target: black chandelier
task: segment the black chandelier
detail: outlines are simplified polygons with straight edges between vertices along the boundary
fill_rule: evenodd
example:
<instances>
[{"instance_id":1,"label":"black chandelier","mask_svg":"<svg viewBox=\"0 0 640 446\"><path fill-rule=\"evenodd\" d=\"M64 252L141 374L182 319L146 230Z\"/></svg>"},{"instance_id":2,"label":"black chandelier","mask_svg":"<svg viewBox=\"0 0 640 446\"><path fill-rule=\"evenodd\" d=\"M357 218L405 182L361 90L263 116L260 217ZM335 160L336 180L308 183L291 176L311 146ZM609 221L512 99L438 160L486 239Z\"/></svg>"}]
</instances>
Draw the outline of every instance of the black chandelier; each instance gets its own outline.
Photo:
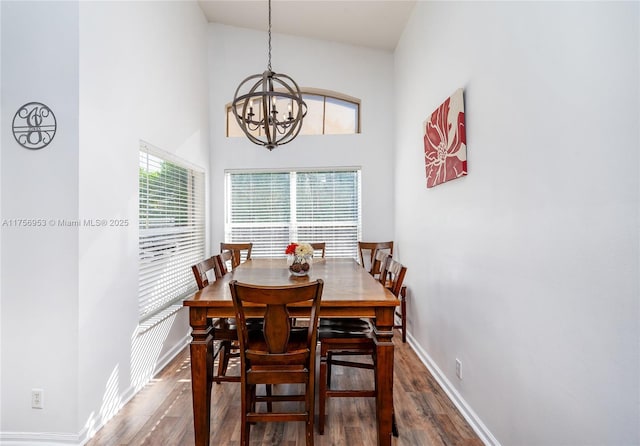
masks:
<instances>
[{"instance_id":1,"label":"black chandelier","mask_svg":"<svg viewBox=\"0 0 640 446\"><path fill-rule=\"evenodd\" d=\"M269 0L268 31L268 63L267 70L262 73L250 76L243 80L236 90L232 104L233 112L240 127L249 140L256 144L264 146L272 151L276 146L285 144L293 140L301 130L303 119L307 112L307 108L299 88L295 81L287 75L273 73L271 63L271 0Z\"/></svg>"}]
</instances>

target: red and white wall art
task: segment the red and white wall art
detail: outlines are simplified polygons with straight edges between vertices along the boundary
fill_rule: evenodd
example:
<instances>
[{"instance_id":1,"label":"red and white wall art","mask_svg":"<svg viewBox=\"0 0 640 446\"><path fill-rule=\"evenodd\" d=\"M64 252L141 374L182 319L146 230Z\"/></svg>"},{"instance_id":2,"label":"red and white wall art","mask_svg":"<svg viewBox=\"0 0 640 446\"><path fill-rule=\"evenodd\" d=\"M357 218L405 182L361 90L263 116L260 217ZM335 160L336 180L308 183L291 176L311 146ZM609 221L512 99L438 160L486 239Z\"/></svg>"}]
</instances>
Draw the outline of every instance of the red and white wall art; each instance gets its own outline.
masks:
<instances>
[{"instance_id":1,"label":"red and white wall art","mask_svg":"<svg viewBox=\"0 0 640 446\"><path fill-rule=\"evenodd\" d=\"M466 139L463 94L463 88L457 90L438 107L424 123L424 145L427 189L433 187L444 182L458 178L467 174Z\"/></svg>"}]
</instances>

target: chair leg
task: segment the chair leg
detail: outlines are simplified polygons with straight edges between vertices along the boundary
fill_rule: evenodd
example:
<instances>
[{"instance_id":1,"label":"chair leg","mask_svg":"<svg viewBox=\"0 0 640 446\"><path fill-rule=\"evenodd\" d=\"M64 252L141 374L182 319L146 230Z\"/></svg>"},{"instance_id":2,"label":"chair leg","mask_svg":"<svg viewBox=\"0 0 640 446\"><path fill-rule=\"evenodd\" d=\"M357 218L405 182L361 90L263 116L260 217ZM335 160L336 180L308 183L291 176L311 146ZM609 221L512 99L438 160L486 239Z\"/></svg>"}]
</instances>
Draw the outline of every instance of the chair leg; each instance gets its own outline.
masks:
<instances>
[{"instance_id":1,"label":"chair leg","mask_svg":"<svg viewBox=\"0 0 640 446\"><path fill-rule=\"evenodd\" d=\"M331 384L332 360L332 356L331 352L327 352L325 357L327 366L326 364L327 369L326 373L327 379L326 378L327 388L331 388Z\"/></svg>"},{"instance_id":2,"label":"chair leg","mask_svg":"<svg viewBox=\"0 0 640 446\"><path fill-rule=\"evenodd\" d=\"M314 433L313 422L309 419L306 424L306 446L314 446Z\"/></svg>"},{"instance_id":3,"label":"chair leg","mask_svg":"<svg viewBox=\"0 0 640 446\"><path fill-rule=\"evenodd\" d=\"M401 295L401 315L402 335L402 342L406 344L406 288L407 287L403 286L400 293Z\"/></svg>"},{"instance_id":4,"label":"chair leg","mask_svg":"<svg viewBox=\"0 0 640 446\"><path fill-rule=\"evenodd\" d=\"M392 435L397 438L398 436L399 438L399 433L396 421L395 412L393 412L392 415Z\"/></svg>"},{"instance_id":5,"label":"chair leg","mask_svg":"<svg viewBox=\"0 0 640 446\"><path fill-rule=\"evenodd\" d=\"M306 428L306 446L314 446L314 428L315 406L315 397L314 377L309 377L306 386L307 386L306 393L306 409L307 413Z\"/></svg>"},{"instance_id":6,"label":"chair leg","mask_svg":"<svg viewBox=\"0 0 640 446\"><path fill-rule=\"evenodd\" d=\"M319 399L318 422L318 430L320 435L324 435L325 419L325 410L327 386L327 359L325 353L321 352L320 362L319 383Z\"/></svg>"},{"instance_id":7,"label":"chair leg","mask_svg":"<svg viewBox=\"0 0 640 446\"><path fill-rule=\"evenodd\" d=\"M242 383L241 396L241 437L240 442L241 446L249 446L250 430L250 426L247 420L247 414L252 405L252 386L248 386Z\"/></svg>"},{"instance_id":8,"label":"chair leg","mask_svg":"<svg viewBox=\"0 0 640 446\"><path fill-rule=\"evenodd\" d=\"M256 385L251 385L250 388L249 399L249 403L248 408L249 406L249 411L253 413L256 412L256 389L257 389Z\"/></svg>"},{"instance_id":9,"label":"chair leg","mask_svg":"<svg viewBox=\"0 0 640 446\"><path fill-rule=\"evenodd\" d=\"M226 370L228 365L230 352L231 348L231 341L221 341L220 349L219 354L219 360L218 371L217 376L226 376ZM221 384L218 380L216 384Z\"/></svg>"},{"instance_id":10,"label":"chair leg","mask_svg":"<svg viewBox=\"0 0 640 446\"><path fill-rule=\"evenodd\" d=\"M214 376L214 380L219 386L220 382L221 381L215 381L215 378L223 375L221 375L223 367L223 359L227 354L227 348L226 341L220 341L218 349L214 357L217 356L219 361L218 366L218 371Z\"/></svg>"},{"instance_id":11,"label":"chair leg","mask_svg":"<svg viewBox=\"0 0 640 446\"><path fill-rule=\"evenodd\" d=\"M266 396L270 397L271 395L272 397L272 385L270 384L265 384L265 388ZM273 412L272 402L271 401L267 401L267 411L271 413L272 412Z\"/></svg>"}]
</instances>

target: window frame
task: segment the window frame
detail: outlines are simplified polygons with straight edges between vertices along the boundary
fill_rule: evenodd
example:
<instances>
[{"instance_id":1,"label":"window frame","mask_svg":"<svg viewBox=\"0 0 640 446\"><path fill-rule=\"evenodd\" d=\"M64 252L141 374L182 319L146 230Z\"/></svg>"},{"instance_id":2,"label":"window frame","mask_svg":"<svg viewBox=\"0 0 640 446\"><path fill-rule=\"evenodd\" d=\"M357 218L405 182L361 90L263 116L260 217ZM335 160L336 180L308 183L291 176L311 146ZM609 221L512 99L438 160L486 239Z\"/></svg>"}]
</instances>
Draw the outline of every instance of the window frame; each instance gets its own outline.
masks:
<instances>
[{"instance_id":1,"label":"window frame","mask_svg":"<svg viewBox=\"0 0 640 446\"><path fill-rule=\"evenodd\" d=\"M340 167L321 168L229 169L224 170L225 192L224 233L225 242L254 242L252 257L274 257L285 256L284 251L288 242L326 242L330 244L332 240L315 240L299 239L300 229L313 227L322 229L340 227L355 227L353 239L351 244L339 244L340 250L350 252L346 257L357 259L357 243L362 233L362 168L358 166L344 166ZM347 221L334 221L330 224L315 224L310 220L300 220L297 215L298 193L297 188L294 184L297 180L297 174L320 173L339 173L342 172L351 172L355 174L356 199L357 203L353 207L355 214L355 221L351 223ZM294 191L295 196L289 195L289 221L271 221L252 224L231 222L233 204L231 178L235 174L288 174L290 187L288 191ZM285 226L288 230L288 236L286 240L280 240L282 246L268 250L267 254L260 253L263 249L257 240L233 239L233 229L243 228L254 229L262 227L266 230L268 228L281 228ZM333 251L328 245L327 256L345 257L345 255L334 255L338 250ZM336 231L336 235L343 234Z\"/></svg>"},{"instance_id":2,"label":"window frame","mask_svg":"<svg viewBox=\"0 0 640 446\"><path fill-rule=\"evenodd\" d=\"M155 316L193 294L197 289L191 269L192 265L204 259L206 248L206 179L205 170L168 152L140 140L139 154L138 207L139 220L138 229L138 318L141 323ZM178 169L178 173L187 175L185 187L181 188L183 179L172 176L165 177L162 183L151 184L148 176L146 182L147 190L143 190L143 168L148 173L155 171L161 172L165 163ZM187 200L167 200L156 207L153 212L149 206L150 192L154 187L156 192L164 190L187 194ZM153 170L149 169L151 158L156 165ZM157 248L163 244L173 249ZM164 222L157 216L162 211ZM146 157L146 166L142 166Z\"/></svg>"},{"instance_id":3,"label":"window frame","mask_svg":"<svg viewBox=\"0 0 640 446\"><path fill-rule=\"evenodd\" d=\"M338 92L325 89L310 87L305 87L300 89L302 96L319 96L323 97L322 133L306 134L299 134L303 136L315 136L328 134L333 135L356 135L361 133L361 99ZM327 98L351 104L356 106L356 112L357 118L355 124L356 127L354 133L325 133L326 117L326 104ZM237 137L235 136L230 136L230 116L233 117L231 111L232 103L227 103L225 107L225 137L230 138Z\"/></svg>"}]
</instances>

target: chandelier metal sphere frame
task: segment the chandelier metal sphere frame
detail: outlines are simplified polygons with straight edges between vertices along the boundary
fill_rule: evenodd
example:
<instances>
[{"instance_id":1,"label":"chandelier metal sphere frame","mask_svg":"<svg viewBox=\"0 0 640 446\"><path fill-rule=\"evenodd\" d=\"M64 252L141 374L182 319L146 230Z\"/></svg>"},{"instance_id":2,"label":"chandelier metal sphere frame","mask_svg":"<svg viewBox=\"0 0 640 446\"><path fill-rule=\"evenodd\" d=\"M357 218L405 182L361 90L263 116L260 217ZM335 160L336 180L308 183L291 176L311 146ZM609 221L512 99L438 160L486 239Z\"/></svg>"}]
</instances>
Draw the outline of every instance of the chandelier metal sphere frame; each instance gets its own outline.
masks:
<instances>
[{"instance_id":1,"label":"chandelier metal sphere frame","mask_svg":"<svg viewBox=\"0 0 640 446\"><path fill-rule=\"evenodd\" d=\"M294 80L286 74L274 73L271 66L271 0L269 1L268 36L268 63L267 70L262 73L250 76L243 80L236 90L232 104L233 113L239 126L250 141L271 150L277 146L286 144L292 141L300 132L303 120L307 112L307 106L302 97L300 89Z\"/></svg>"}]
</instances>

